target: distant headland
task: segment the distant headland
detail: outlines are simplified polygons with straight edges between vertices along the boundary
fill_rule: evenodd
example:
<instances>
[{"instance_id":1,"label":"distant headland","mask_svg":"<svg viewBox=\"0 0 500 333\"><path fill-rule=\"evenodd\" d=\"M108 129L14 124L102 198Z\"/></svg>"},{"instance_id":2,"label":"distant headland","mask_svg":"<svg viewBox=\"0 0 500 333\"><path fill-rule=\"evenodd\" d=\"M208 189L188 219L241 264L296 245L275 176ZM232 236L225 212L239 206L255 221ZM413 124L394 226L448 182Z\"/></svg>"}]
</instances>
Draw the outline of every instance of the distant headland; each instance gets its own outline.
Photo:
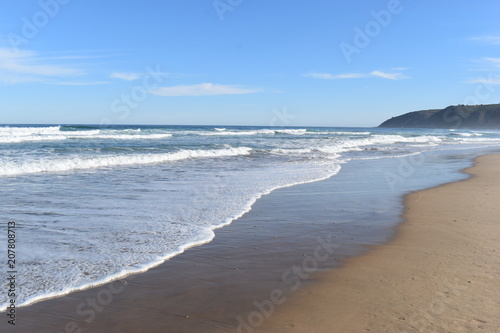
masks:
<instances>
[{"instance_id":1,"label":"distant headland","mask_svg":"<svg viewBox=\"0 0 500 333\"><path fill-rule=\"evenodd\" d=\"M421 128L466 129L500 129L500 104L490 104L488 105L463 105L449 106L443 109L435 109L410 112L384 121L379 127L388 128Z\"/></svg>"}]
</instances>

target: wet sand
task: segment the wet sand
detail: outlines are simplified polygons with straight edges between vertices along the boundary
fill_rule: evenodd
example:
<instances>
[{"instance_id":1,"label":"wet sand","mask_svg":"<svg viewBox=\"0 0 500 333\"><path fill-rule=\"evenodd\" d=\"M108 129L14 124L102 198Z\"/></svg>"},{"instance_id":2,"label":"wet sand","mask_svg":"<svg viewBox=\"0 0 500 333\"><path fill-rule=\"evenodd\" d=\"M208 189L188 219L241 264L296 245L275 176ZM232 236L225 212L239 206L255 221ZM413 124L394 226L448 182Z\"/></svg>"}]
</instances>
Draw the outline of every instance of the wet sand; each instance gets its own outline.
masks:
<instances>
[{"instance_id":1,"label":"wet sand","mask_svg":"<svg viewBox=\"0 0 500 333\"><path fill-rule=\"evenodd\" d=\"M413 193L405 197L406 209L404 215L405 222L398 228L397 236L387 244L373 247L370 252L362 256L349 259L342 268L318 275L318 283L300 291L265 322L256 332L500 332L500 207L500 155L489 155L478 158L475 166L466 170L472 177L467 180Z\"/></svg>"}]
</instances>

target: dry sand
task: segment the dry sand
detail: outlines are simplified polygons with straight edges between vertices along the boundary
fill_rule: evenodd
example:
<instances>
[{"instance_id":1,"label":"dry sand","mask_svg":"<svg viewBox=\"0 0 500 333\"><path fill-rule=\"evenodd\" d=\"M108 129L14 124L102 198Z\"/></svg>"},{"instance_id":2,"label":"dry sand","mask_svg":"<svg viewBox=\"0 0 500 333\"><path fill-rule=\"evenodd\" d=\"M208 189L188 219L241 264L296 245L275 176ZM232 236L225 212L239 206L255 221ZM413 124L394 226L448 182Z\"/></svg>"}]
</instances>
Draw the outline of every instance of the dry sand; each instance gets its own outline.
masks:
<instances>
[{"instance_id":1,"label":"dry sand","mask_svg":"<svg viewBox=\"0 0 500 333\"><path fill-rule=\"evenodd\" d=\"M405 222L399 227L397 236L387 244L373 247L372 251L362 256L349 259L342 268L320 274L318 283L298 291L265 320L262 326L251 328L253 332L458 332L500 332L500 155L489 155L478 158L475 166L466 170L472 177L467 180L413 193L406 196ZM242 332L249 331L246 327Z\"/></svg>"}]
</instances>

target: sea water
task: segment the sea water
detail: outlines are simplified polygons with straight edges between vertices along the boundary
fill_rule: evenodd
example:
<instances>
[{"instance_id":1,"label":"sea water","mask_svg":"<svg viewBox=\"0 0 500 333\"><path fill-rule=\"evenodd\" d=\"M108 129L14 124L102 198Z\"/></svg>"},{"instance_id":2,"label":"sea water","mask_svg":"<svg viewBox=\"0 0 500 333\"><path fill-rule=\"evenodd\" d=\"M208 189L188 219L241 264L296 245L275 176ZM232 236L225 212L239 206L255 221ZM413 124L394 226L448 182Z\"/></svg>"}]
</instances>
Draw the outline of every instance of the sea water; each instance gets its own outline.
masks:
<instances>
[{"instance_id":1,"label":"sea water","mask_svg":"<svg viewBox=\"0 0 500 333\"><path fill-rule=\"evenodd\" d=\"M227 225L250 210L254 202L261 196L279 188L327 179L345 188L355 183L341 177L340 168L352 165L368 178L373 172L374 161L392 159L388 170L378 170L372 190L379 191L382 202L364 202L365 207L395 205L394 198L405 192L435 185L454 177L444 175L464 167L463 157L453 164L453 156L467 152L472 155L500 147L500 131L437 130L361 128L292 128L200 126L118 126L110 127L65 125L0 125L0 224L6 226L0 234L0 244L7 244L7 221L16 221L17 305L27 305L45 298L62 295L113 280L129 274L146 271L191 247L211 241L217 228ZM0 309L5 310L8 286L3 282L0 291ZM347 196L338 199L337 209L345 212L353 199ZM370 184L358 179L358 192L352 192L354 196L361 196L360 184Z\"/></svg>"}]
</instances>

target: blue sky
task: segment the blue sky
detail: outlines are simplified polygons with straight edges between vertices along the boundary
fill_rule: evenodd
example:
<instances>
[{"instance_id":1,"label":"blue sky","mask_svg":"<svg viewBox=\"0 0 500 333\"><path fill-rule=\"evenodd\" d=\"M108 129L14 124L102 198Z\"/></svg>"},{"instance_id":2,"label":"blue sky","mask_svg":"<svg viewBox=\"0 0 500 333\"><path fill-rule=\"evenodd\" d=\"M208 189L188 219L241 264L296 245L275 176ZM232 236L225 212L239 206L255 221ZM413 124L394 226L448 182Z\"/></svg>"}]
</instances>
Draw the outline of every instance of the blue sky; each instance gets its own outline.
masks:
<instances>
[{"instance_id":1,"label":"blue sky","mask_svg":"<svg viewBox=\"0 0 500 333\"><path fill-rule=\"evenodd\" d=\"M471 1L383 0L364 1L224 0L148 0L142 1L52 0L4 1L0 15L0 123L175 124L326 126L376 126L387 118L414 110L444 107L455 104L500 103L500 3L496 0Z\"/></svg>"}]
</instances>

